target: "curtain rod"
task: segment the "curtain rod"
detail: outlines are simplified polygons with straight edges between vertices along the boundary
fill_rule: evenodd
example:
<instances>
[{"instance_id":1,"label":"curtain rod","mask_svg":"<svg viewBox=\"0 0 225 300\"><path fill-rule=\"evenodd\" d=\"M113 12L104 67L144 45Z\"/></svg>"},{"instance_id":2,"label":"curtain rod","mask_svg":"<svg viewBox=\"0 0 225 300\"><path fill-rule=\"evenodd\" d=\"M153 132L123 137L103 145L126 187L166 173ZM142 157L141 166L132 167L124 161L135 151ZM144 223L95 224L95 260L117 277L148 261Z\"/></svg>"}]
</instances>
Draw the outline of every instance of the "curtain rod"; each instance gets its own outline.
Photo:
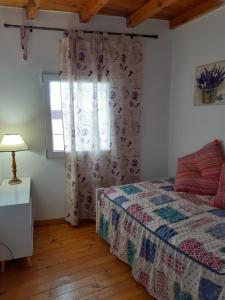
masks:
<instances>
[{"instance_id":1,"label":"curtain rod","mask_svg":"<svg viewBox=\"0 0 225 300\"><path fill-rule=\"evenodd\" d=\"M142 37L147 38L158 39L159 36L157 35L136 34L128 33L126 33L110 32L96 31L82 30L82 32L87 33L99 33L101 34L106 33L110 35L123 35L133 37ZM62 28L46 27L39 26L25 25L24 28L26 28L33 32L34 29L41 30L46 30L57 31L66 32L67 30ZM19 28L21 27L20 25L10 24L6 24L5 22L4 27L7 28Z\"/></svg>"}]
</instances>

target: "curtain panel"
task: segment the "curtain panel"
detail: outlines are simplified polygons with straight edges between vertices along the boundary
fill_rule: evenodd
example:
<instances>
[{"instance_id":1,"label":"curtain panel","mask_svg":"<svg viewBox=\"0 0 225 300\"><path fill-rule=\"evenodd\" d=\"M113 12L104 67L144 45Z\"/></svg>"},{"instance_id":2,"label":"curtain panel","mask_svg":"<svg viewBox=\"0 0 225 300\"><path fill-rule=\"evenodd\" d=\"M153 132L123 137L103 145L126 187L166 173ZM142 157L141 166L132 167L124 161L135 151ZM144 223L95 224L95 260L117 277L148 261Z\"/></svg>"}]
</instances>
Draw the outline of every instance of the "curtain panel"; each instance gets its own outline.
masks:
<instances>
[{"instance_id":1,"label":"curtain panel","mask_svg":"<svg viewBox=\"0 0 225 300\"><path fill-rule=\"evenodd\" d=\"M66 198L66 219L72 226L77 226L80 219L88 219L95 220L95 192L97 188L134 182L138 181L140 169L139 164L140 104L141 96L142 43L136 38L132 39L124 36L114 38L100 34L93 34L89 35L78 32L71 32L60 40L60 71L64 130L65 152Z\"/></svg>"}]
</instances>

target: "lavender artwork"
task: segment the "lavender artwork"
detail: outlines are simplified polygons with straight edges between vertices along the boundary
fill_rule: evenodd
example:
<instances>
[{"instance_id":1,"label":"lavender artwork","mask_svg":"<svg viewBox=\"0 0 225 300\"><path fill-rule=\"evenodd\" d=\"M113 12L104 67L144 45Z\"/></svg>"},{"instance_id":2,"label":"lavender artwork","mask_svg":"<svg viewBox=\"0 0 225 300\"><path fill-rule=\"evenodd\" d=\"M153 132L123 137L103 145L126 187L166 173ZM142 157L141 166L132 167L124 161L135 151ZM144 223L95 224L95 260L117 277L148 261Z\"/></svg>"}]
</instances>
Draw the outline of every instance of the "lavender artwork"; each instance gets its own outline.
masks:
<instances>
[{"instance_id":1,"label":"lavender artwork","mask_svg":"<svg viewBox=\"0 0 225 300\"><path fill-rule=\"evenodd\" d=\"M198 106L203 105L225 105L225 61L221 61L223 62L219 62L197 67L196 70L195 82L195 86L194 105Z\"/></svg>"}]
</instances>

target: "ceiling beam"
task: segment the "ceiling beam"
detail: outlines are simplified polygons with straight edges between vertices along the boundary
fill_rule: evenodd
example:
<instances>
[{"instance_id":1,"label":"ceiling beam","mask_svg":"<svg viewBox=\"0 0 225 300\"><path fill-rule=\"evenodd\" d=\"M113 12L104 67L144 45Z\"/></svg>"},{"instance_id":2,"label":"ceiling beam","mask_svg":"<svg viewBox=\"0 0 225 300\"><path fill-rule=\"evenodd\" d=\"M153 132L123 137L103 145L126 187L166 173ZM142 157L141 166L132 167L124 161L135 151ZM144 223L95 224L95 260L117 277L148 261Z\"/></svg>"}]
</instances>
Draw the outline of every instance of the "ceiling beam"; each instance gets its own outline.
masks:
<instances>
[{"instance_id":1,"label":"ceiling beam","mask_svg":"<svg viewBox=\"0 0 225 300\"><path fill-rule=\"evenodd\" d=\"M138 25L149 18L150 18L157 14L162 10L170 6L176 2L178 1L176 0L151 0L139 9L128 16L127 21L127 26L129 27L133 27Z\"/></svg>"},{"instance_id":2,"label":"ceiling beam","mask_svg":"<svg viewBox=\"0 0 225 300\"><path fill-rule=\"evenodd\" d=\"M109 0L90 0L92 1L87 1L86 6L85 4L82 10L81 8L80 15L80 22L85 23L86 23L94 16L106 5Z\"/></svg>"},{"instance_id":3,"label":"ceiling beam","mask_svg":"<svg viewBox=\"0 0 225 300\"><path fill-rule=\"evenodd\" d=\"M35 19L37 17L39 8L40 6L40 0L29 0L27 6L26 5L26 10L27 18L30 19Z\"/></svg>"},{"instance_id":4,"label":"ceiling beam","mask_svg":"<svg viewBox=\"0 0 225 300\"><path fill-rule=\"evenodd\" d=\"M178 27L196 18L206 14L215 9L225 4L225 0L207 0L195 7L190 10L186 11L186 12L179 15L170 21L170 28L173 29Z\"/></svg>"}]
</instances>

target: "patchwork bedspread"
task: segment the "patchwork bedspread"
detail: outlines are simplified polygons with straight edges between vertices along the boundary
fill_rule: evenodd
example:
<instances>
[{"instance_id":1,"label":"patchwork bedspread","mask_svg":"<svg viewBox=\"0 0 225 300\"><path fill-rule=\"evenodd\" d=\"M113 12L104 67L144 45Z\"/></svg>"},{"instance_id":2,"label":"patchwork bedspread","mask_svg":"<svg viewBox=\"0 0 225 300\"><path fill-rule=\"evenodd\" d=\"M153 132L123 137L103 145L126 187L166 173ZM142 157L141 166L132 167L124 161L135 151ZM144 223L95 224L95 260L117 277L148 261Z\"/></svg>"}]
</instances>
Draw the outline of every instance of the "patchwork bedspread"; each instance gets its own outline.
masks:
<instances>
[{"instance_id":1,"label":"patchwork bedspread","mask_svg":"<svg viewBox=\"0 0 225 300\"><path fill-rule=\"evenodd\" d=\"M102 238L108 242L112 253L131 266L134 278L144 286L152 296L160 300L196 300L218 300L225 299L225 210L217 209L209 206L209 197L182 193L173 192L173 179L163 179L155 181L133 184L97 190L97 231Z\"/></svg>"}]
</instances>

